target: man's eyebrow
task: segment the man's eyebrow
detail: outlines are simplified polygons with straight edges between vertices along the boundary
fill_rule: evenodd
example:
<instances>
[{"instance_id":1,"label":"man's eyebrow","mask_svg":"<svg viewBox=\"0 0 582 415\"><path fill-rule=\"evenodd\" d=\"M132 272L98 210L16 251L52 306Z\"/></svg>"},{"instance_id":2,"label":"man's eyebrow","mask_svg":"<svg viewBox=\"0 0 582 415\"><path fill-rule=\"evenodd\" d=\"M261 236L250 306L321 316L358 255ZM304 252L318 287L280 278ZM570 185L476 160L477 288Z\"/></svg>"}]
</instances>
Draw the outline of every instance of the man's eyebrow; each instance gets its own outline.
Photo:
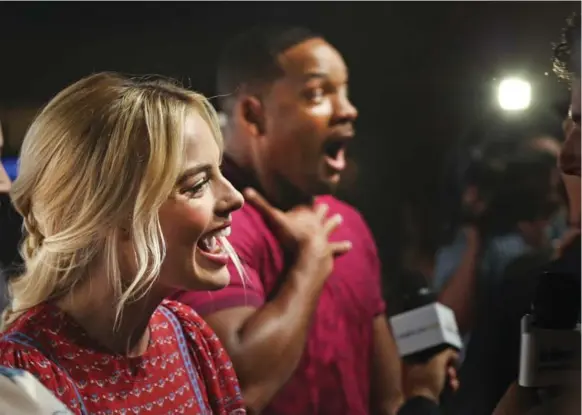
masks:
<instances>
[{"instance_id":1,"label":"man's eyebrow","mask_svg":"<svg viewBox=\"0 0 582 415\"><path fill-rule=\"evenodd\" d=\"M300 78L301 82L305 83L310 81L311 80L318 80L327 81L331 79L329 73L316 71L311 71L301 75ZM346 84L348 83L348 79L347 77L343 80L342 80L341 84Z\"/></svg>"},{"instance_id":2,"label":"man's eyebrow","mask_svg":"<svg viewBox=\"0 0 582 415\"><path fill-rule=\"evenodd\" d=\"M312 71L304 74L301 77L304 82L314 79L327 79L329 75L323 72Z\"/></svg>"}]
</instances>

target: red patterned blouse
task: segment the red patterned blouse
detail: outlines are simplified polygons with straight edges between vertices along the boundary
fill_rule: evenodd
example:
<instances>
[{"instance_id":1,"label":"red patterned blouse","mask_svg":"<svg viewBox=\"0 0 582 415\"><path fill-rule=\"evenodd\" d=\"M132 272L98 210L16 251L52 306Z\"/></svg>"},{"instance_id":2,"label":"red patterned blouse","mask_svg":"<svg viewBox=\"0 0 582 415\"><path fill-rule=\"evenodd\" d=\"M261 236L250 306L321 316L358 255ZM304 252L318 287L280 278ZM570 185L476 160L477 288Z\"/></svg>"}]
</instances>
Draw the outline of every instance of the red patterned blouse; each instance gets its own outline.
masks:
<instances>
[{"instance_id":1,"label":"red patterned blouse","mask_svg":"<svg viewBox=\"0 0 582 415\"><path fill-rule=\"evenodd\" d=\"M0 365L26 370L34 375L77 415L179 414L224 415L245 414L240 388L230 360L217 337L205 322L189 307L170 301L164 301L153 315L149 325L151 333L150 341L146 352L138 358L112 354L96 349L85 331L68 316L54 305L42 304L30 310L19 318L0 339Z\"/></svg>"}]
</instances>

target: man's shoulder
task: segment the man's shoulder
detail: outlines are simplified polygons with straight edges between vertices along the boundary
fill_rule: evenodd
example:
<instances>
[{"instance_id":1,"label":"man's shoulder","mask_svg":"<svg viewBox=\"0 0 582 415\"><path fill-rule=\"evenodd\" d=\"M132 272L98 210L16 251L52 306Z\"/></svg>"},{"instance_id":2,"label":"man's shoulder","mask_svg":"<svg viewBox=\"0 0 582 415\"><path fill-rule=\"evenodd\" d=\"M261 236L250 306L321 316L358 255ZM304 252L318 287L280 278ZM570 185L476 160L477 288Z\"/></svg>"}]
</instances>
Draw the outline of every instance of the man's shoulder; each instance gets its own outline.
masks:
<instances>
[{"instance_id":1,"label":"man's shoulder","mask_svg":"<svg viewBox=\"0 0 582 415\"><path fill-rule=\"evenodd\" d=\"M246 236L257 235L266 230L268 230L267 224L259 211L251 203L245 203L245 205L240 209L232 213L232 225L233 231L243 232Z\"/></svg>"},{"instance_id":2,"label":"man's shoulder","mask_svg":"<svg viewBox=\"0 0 582 415\"><path fill-rule=\"evenodd\" d=\"M319 204L327 204L329 207L329 212L333 214L338 213L342 215L343 223L349 223L350 227L354 228L356 227L368 229L368 225L361 212L355 207L347 202L343 201L332 195L317 196L316 203Z\"/></svg>"},{"instance_id":3,"label":"man's shoulder","mask_svg":"<svg viewBox=\"0 0 582 415\"><path fill-rule=\"evenodd\" d=\"M248 263L266 250L272 249L276 244L276 238L257 209L249 204L245 204L242 208L232 214L231 234L228 239L240 258L244 262Z\"/></svg>"}]
</instances>

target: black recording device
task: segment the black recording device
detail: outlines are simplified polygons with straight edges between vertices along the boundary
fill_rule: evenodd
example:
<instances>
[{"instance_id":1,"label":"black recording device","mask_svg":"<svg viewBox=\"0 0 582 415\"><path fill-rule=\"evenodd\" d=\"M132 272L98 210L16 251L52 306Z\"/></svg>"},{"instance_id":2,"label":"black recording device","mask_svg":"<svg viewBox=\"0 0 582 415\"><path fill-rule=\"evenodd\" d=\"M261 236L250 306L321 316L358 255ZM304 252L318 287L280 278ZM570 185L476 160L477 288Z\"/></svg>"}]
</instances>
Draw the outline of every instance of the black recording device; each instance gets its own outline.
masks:
<instances>
[{"instance_id":1,"label":"black recording device","mask_svg":"<svg viewBox=\"0 0 582 415\"><path fill-rule=\"evenodd\" d=\"M581 297L580 275L575 273L551 271L541 275L532 304L532 312L523 317L521 324L520 366L519 375L519 384L524 387L545 388L570 384L580 378L581 349L580 344L580 319Z\"/></svg>"}]
</instances>

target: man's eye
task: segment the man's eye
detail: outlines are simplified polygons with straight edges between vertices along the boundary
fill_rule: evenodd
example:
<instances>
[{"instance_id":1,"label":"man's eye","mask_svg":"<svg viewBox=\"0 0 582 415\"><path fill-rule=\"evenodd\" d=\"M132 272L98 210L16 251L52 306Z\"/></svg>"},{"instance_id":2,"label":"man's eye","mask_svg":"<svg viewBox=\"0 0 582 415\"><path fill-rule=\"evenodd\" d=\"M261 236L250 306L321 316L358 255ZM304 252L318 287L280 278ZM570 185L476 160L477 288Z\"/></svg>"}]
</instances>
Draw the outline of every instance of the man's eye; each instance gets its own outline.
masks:
<instances>
[{"instance_id":1,"label":"man's eye","mask_svg":"<svg viewBox=\"0 0 582 415\"><path fill-rule=\"evenodd\" d=\"M325 91L321 88L312 88L314 89L309 89L306 93L306 97L309 101L314 102L319 102L323 99L325 95Z\"/></svg>"}]
</instances>

